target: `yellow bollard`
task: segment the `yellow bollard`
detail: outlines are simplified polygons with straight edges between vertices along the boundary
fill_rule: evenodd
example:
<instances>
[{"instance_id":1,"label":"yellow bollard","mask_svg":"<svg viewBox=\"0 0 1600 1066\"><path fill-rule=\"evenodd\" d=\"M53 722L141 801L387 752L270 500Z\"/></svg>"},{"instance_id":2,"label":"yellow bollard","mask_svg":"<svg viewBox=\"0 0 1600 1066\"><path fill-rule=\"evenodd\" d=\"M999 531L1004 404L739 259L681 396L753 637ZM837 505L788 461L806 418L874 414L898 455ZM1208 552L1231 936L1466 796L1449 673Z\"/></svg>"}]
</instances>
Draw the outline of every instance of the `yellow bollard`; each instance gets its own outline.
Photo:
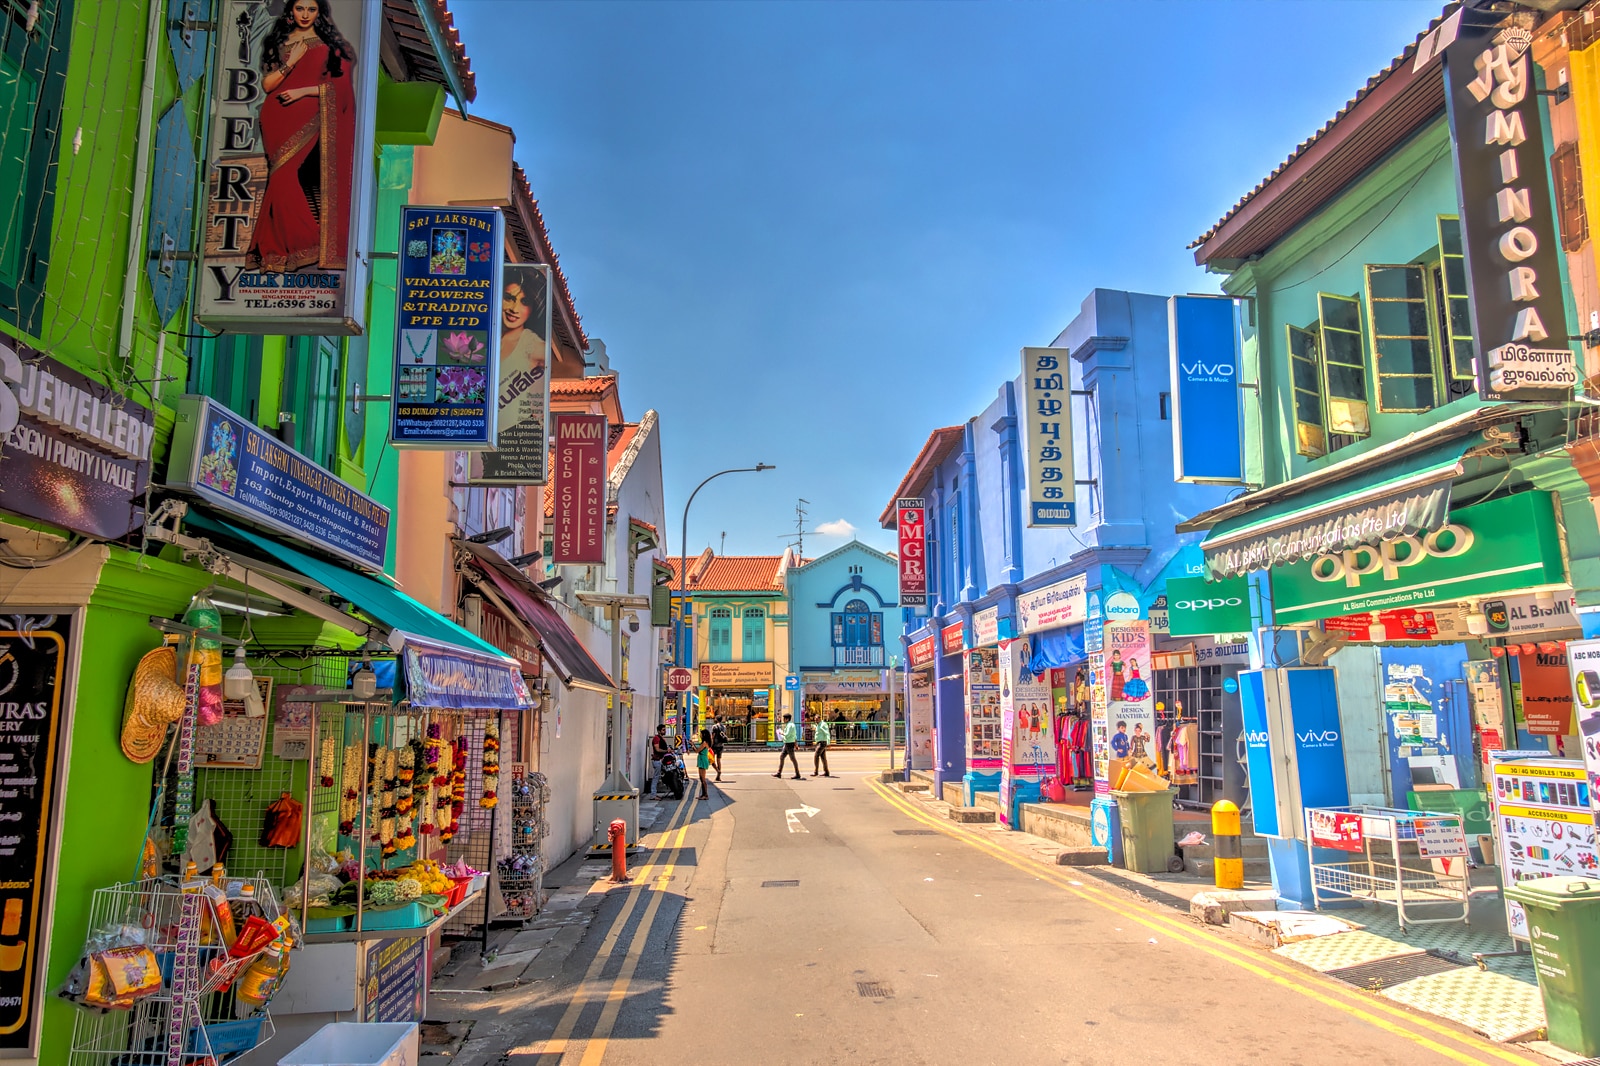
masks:
<instances>
[{"instance_id":1,"label":"yellow bollard","mask_svg":"<svg viewBox=\"0 0 1600 1066\"><path fill-rule=\"evenodd\" d=\"M1221 800L1212 807L1212 821L1215 887L1222 889L1241 889L1244 883L1241 838L1240 809L1231 801Z\"/></svg>"}]
</instances>

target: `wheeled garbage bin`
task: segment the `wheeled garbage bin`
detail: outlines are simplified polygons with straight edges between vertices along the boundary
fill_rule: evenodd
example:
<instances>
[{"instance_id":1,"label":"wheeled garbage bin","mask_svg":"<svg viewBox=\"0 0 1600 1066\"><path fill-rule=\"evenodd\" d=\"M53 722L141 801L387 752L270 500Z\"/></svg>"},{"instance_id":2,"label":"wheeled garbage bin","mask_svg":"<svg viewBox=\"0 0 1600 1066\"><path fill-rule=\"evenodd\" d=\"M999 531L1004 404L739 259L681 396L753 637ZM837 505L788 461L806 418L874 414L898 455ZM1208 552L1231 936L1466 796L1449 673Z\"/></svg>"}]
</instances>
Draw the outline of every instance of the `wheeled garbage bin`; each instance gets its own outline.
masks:
<instances>
[{"instance_id":1,"label":"wheeled garbage bin","mask_svg":"<svg viewBox=\"0 0 1600 1066\"><path fill-rule=\"evenodd\" d=\"M1124 869L1142 873L1168 873L1175 858L1173 806L1174 790L1169 788L1155 791L1111 791L1119 809Z\"/></svg>"},{"instance_id":2,"label":"wheeled garbage bin","mask_svg":"<svg viewBox=\"0 0 1600 1066\"><path fill-rule=\"evenodd\" d=\"M1600 878L1558 876L1527 880L1506 889L1506 897L1525 907L1537 979L1544 1000L1549 1042L1586 1057L1600 1057Z\"/></svg>"}]
</instances>

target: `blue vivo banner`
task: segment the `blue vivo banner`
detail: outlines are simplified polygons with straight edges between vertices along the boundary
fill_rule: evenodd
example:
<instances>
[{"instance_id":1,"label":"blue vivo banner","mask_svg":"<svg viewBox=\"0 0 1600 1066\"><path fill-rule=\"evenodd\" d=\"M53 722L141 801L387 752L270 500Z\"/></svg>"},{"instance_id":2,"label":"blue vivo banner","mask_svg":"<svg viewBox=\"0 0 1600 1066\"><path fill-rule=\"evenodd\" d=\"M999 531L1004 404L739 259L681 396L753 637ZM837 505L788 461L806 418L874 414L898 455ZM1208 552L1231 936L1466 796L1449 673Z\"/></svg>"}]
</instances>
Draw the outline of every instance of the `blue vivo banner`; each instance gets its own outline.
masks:
<instances>
[{"instance_id":1,"label":"blue vivo banner","mask_svg":"<svg viewBox=\"0 0 1600 1066\"><path fill-rule=\"evenodd\" d=\"M204 396L186 395L180 399L169 464L168 485L193 493L217 509L376 571L384 569L390 517L388 509L229 409Z\"/></svg>"},{"instance_id":2,"label":"blue vivo banner","mask_svg":"<svg viewBox=\"0 0 1600 1066\"><path fill-rule=\"evenodd\" d=\"M1255 831L1260 835L1293 839L1301 836L1304 808L1348 806L1349 796L1334 670L1326 667L1302 667L1241 672L1238 679Z\"/></svg>"},{"instance_id":3,"label":"blue vivo banner","mask_svg":"<svg viewBox=\"0 0 1600 1066\"><path fill-rule=\"evenodd\" d=\"M1243 478L1242 426L1239 390L1239 362L1235 340L1234 306L1231 297L1175 296L1168 299L1169 335L1173 405L1174 472L1177 482L1242 484Z\"/></svg>"},{"instance_id":4,"label":"blue vivo banner","mask_svg":"<svg viewBox=\"0 0 1600 1066\"><path fill-rule=\"evenodd\" d=\"M1291 668L1283 670L1295 742L1294 749L1299 793L1298 800L1301 807L1345 806L1350 803L1334 669L1327 667Z\"/></svg>"},{"instance_id":5,"label":"blue vivo banner","mask_svg":"<svg viewBox=\"0 0 1600 1066\"><path fill-rule=\"evenodd\" d=\"M395 446L457 450L493 450L498 422L503 237L501 213L495 208L404 207L398 261L395 369L391 439Z\"/></svg>"},{"instance_id":6,"label":"blue vivo banner","mask_svg":"<svg viewBox=\"0 0 1600 1066\"><path fill-rule=\"evenodd\" d=\"M1277 783L1272 762L1271 734L1269 730L1266 685L1268 674L1262 671L1247 671L1239 674L1242 721L1246 745L1246 760L1250 786L1252 817L1255 831L1258 835L1275 837L1280 835Z\"/></svg>"}]
</instances>

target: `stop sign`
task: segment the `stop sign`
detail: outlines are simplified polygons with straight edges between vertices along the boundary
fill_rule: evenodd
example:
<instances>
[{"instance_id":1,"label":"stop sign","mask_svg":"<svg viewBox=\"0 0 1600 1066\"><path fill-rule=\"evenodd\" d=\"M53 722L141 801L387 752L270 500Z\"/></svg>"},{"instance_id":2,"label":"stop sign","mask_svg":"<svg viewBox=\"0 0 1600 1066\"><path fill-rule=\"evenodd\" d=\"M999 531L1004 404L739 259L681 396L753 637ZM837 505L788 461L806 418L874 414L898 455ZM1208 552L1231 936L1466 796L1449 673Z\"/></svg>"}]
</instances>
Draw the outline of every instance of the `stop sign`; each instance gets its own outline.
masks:
<instances>
[{"instance_id":1,"label":"stop sign","mask_svg":"<svg viewBox=\"0 0 1600 1066\"><path fill-rule=\"evenodd\" d=\"M691 670L679 667L671 670L668 675L668 686L670 690L677 692L686 692L692 687L694 678Z\"/></svg>"}]
</instances>

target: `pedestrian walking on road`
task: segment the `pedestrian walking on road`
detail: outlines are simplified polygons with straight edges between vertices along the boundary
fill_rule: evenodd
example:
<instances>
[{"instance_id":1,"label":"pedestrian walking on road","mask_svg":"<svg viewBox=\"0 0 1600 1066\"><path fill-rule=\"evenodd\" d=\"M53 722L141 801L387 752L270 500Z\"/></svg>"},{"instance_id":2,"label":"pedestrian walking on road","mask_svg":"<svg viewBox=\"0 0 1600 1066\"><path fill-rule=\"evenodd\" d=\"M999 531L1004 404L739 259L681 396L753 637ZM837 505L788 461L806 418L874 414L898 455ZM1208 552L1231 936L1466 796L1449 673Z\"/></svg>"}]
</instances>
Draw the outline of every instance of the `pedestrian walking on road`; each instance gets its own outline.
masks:
<instances>
[{"instance_id":1,"label":"pedestrian walking on road","mask_svg":"<svg viewBox=\"0 0 1600 1066\"><path fill-rule=\"evenodd\" d=\"M719 714L713 720L710 733L713 762L716 773L716 781L721 782L722 760L727 741L726 728Z\"/></svg>"},{"instance_id":2,"label":"pedestrian walking on road","mask_svg":"<svg viewBox=\"0 0 1600 1066\"><path fill-rule=\"evenodd\" d=\"M827 751L831 738L831 733L829 724L824 715L818 715L815 722L814 733L815 746L814 751L814 768L811 776L818 776L818 768L821 768L821 776L828 777L832 776L828 766Z\"/></svg>"},{"instance_id":3,"label":"pedestrian walking on road","mask_svg":"<svg viewBox=\"0 0 1600 1066\"><path fill-rule=\"evenodd\" d=\"M791 714L784 714L779 739L783 745L780 760L779 771L772 776L782 778L785 760L792 764L794 772L793 780L803 780L798 768L797 751L799 740L799 728L793 723Z\"/></svg>"},{"instance_id":4,"label":"pedestrian walking on road","mask_svg":"<svg viewBox=\"0 0 1600 1066\"><path fill-rule=\"evenodd\" d=\"M712 735L710 729L701 729L700 742L697 747L697 764L700 787L699 798L703 800L709 799L708 790L707 771L712 761Z\"/></svg>"}]
</instances>

